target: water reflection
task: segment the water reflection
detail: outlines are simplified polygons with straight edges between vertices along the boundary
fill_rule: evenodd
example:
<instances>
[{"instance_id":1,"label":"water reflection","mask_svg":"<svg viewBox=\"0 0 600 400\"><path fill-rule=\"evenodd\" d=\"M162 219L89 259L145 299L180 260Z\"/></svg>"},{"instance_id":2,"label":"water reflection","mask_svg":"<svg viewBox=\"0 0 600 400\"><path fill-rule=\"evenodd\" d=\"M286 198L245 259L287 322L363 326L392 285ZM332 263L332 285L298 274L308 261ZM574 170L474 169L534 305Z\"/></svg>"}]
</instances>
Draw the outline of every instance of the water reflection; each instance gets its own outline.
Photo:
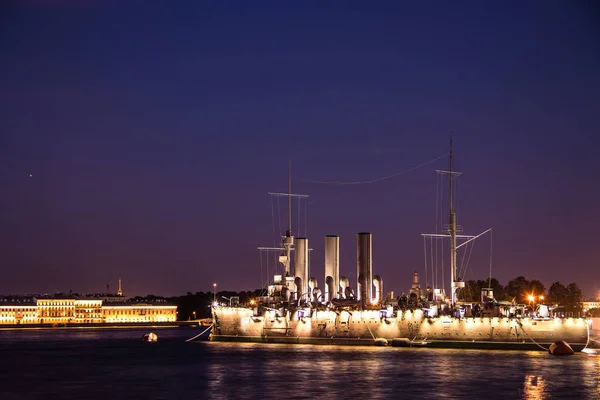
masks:
<instances>
[{"instance_id":1,"label":"water reflection","mask_svg":"<svg viewBox=\"0 0 600 400\"><path fill-rule=\"evenodd\" d=\"M159 332L159 343L141 343L139 331L102 332L67 334L63 332L31 332L22 337L0 333L0 349L6 362L0 364L0 396L1 400L32 398L78 398L105 399L116 393L122 393L124 398L280 399L317 398L366 398L370 400L397 398L508 398L513 399L600 398L600 356L596 354L579 354L568 357L555 357L543 352L524 352L395 348L389 347L352 347L214 343L186 343L185 339L194 336L187 332ZM24 380L28 385L13 385Z\"/></svg>"},{"instance_id":2,"label":"water reflection","mask_svg":"<svg viewBox=\"0 0 600 400\"><path fill-rule=\"evenodd\" d=\"M547 398L546 391L545 393L546 387L543 376L531 375L526 375L524 382L524 399L529 400L542 400Z\"/></svg>"}]
</instances>

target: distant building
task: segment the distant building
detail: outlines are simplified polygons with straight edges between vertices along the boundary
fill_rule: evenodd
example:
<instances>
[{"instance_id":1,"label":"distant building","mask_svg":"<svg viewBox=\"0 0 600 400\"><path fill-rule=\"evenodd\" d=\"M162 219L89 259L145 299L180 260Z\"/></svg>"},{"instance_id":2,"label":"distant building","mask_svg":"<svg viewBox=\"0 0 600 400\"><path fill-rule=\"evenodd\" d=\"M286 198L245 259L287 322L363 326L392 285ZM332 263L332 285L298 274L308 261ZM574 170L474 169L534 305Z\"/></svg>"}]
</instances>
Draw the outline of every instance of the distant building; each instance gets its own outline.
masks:
<instances>
[{"instance_id":1,"label":"distant building","mask_svg":"<svg viewBox=\"0 0 600 400\"><path fill-rule=\"evenodd\" d=\"M0 324L24 324L37 323L37 307L34 300L29 297L19 298L11 297L13 298L0 299Z\"/></svg>"},{"instance_id":2,"label":"distant building","mask_svg":"<svg viewBox=\"0 0 600 400\"><path fill-rule=\"evenodd\" d=\"M419 278L419 274L415 271L413 274L413 278L412 285L410 291L411 296L414 292L419 300L422 296L422 290L420 286Z\"/></svg>"},{"instance_id":3,"label":"distant building","mask_svg":"<svg viewBox=\"0 0 600 400\"><path fill-rule=\"evenodd\" d=\"M102 307L103 317L103 322L109 323L154 322L172 322L176 320L176 312L177 306L161 304L147 304L143 303L133 304L126 304L121 303L117 304L107 304Z\"/></svg>"},{"instance_id":4,"label":"distant building","mask_svg":"<svg viewBox=\"0 0 600 400\"><path fill-rule=\"evenodd\" d=\"M114 296L107 296L97 297L93 295L83 296L63 295L31 297L11 296L0 298L0 325L53 324L65 324L69 323L80 324L111 323L175 322L177 315L177 306L159 302L132 302L121 296L116 296L118 301L112 301Z\"/></svg>"},{"instance_id":5,"label":"distant building","mask_svg":"<svg viewBox=\"0 0 600 400\"><path fill-rule=\"evenodd\" d=\"M600 300L593 300L591 301L584 301L582 304L585 313L586 311L597 308L596 309L600 308Z\"/></svg>"}]
</instances>

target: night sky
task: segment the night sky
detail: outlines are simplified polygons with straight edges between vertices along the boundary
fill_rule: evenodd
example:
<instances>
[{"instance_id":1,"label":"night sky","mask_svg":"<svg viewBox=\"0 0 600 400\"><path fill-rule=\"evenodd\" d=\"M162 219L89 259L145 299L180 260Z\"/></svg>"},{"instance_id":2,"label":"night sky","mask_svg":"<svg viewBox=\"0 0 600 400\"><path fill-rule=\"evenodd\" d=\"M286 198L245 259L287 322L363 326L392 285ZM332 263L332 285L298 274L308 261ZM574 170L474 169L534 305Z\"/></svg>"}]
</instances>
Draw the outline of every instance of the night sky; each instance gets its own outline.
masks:
<instances>
[{"instance_id":1,"label":"night sky","mask_svg":"<svg viewBox=\"0 0 600 400\"><path fill-rule=\"evenodd\" d=\"M306 218L294 214L293 233L309 237L312 274L322 287L324 235L341 235L341 272L356 285L356 232L373 232L373 271L384 278L385 290L408 291L414 269L425 278L422 234L436 229L436 169L447 169L447 157L390 178L367 184L323 184L310 181L358 182L393 175L447 154L450 132L454 132L455 167L459 172L458 221L470 235L493 227L492 275L504 283L520 275L549 284L578 282L587 298L600 293L600 218L598 208L600 173L600 13L593 1L445 1L419 2L283 1L263 2L23 0L6 2L0 12L0 266L0 293L102 292L122 277L125 295L175 295L212 289L247 290L263 287L259 246L272 246L281 227L267 191L287 191L287 161L292 160L293 192L309 194ZM486 279L489 273L489 235L477 241L466 279Z\"/></svg>"}]
</instances>

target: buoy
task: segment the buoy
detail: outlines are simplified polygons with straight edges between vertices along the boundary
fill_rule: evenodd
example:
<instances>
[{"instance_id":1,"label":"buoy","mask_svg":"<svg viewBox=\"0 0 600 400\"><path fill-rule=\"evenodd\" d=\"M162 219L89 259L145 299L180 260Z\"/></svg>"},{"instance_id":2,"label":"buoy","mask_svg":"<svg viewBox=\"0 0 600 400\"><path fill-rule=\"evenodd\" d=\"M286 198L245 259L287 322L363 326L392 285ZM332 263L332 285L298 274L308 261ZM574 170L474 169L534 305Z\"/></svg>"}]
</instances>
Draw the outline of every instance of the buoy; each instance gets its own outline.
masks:
<instances>
[{"instance_id":1,"label":"buoy","mask_svg":"<svg viewBox=\"0 0 600 400\"><path fill-rule=\"evenodd\" d=\"M158 337L155 333L151 332L147 334L146 334L142 337L142 341L149 342L156 342L158 341Z\"/></svg>"},{"instance_id":2,"label":"buoy","mask_svg":"<svg viewBox=\"0 0 600 400\"><path fill-rule=\"evenodd\" d=\"M549 348L549 353L553 355L559 356L568 355L573 355L574 351L573 350L569 344L563 341L557 341L553 343L552 343Z\"/></svg>"}]
</instances>

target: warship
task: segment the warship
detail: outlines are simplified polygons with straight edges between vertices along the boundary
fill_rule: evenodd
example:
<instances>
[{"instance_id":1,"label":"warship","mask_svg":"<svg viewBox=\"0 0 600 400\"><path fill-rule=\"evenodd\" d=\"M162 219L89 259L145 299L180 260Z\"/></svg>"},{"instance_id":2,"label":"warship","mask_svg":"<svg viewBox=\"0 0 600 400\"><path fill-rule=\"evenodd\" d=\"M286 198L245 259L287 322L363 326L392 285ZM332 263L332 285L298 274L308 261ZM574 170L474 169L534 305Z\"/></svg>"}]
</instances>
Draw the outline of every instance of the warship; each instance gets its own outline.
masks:
<instances>
[{"instance_id":1,"label":"warship","mask_svg":"<svg viewBox=\"0 0 600 400\"><path fill-rule=\"evenodd\" d=\"M320 288L315 278L309 276L309 247L307 237L293 237L291 227L291 197L307 196L294 194L291 190L291 164L288 169L288 193L269 193L288 197L287 229L279 247L258 249L278 251L282 272L274 275L265 295L240 304L238 297L230 299L228 304L212 303L212 329L208 340L214 341L340 345L370 345L404 347L531 350L549 351L554 343L564 340L576 352L582 351L589 343L589 319L566 317L554 312L553 308L540 304L535 310L515 302L497 301L491 288L482 289L480 302L458 301L458 291L466 285L457 275L457 250L489 231L473 236L458 234L453 202L453 180L459 173L452 170L452 136L450 137L449 170L440 172L449 176L449 219L446 232L422 235L450 240L450 292L447 298L443 288L412 292L410 296L394 298L393 294L384 296L382 276L373 275L372 252L372 232L357 233L356 293L347 277L340 276L339 253L340 238L336 235L327 235L324 239L325 261L324 287ZM415 272L413 286L418 282L418 276Z\"/></svg>"}]
</instances>

